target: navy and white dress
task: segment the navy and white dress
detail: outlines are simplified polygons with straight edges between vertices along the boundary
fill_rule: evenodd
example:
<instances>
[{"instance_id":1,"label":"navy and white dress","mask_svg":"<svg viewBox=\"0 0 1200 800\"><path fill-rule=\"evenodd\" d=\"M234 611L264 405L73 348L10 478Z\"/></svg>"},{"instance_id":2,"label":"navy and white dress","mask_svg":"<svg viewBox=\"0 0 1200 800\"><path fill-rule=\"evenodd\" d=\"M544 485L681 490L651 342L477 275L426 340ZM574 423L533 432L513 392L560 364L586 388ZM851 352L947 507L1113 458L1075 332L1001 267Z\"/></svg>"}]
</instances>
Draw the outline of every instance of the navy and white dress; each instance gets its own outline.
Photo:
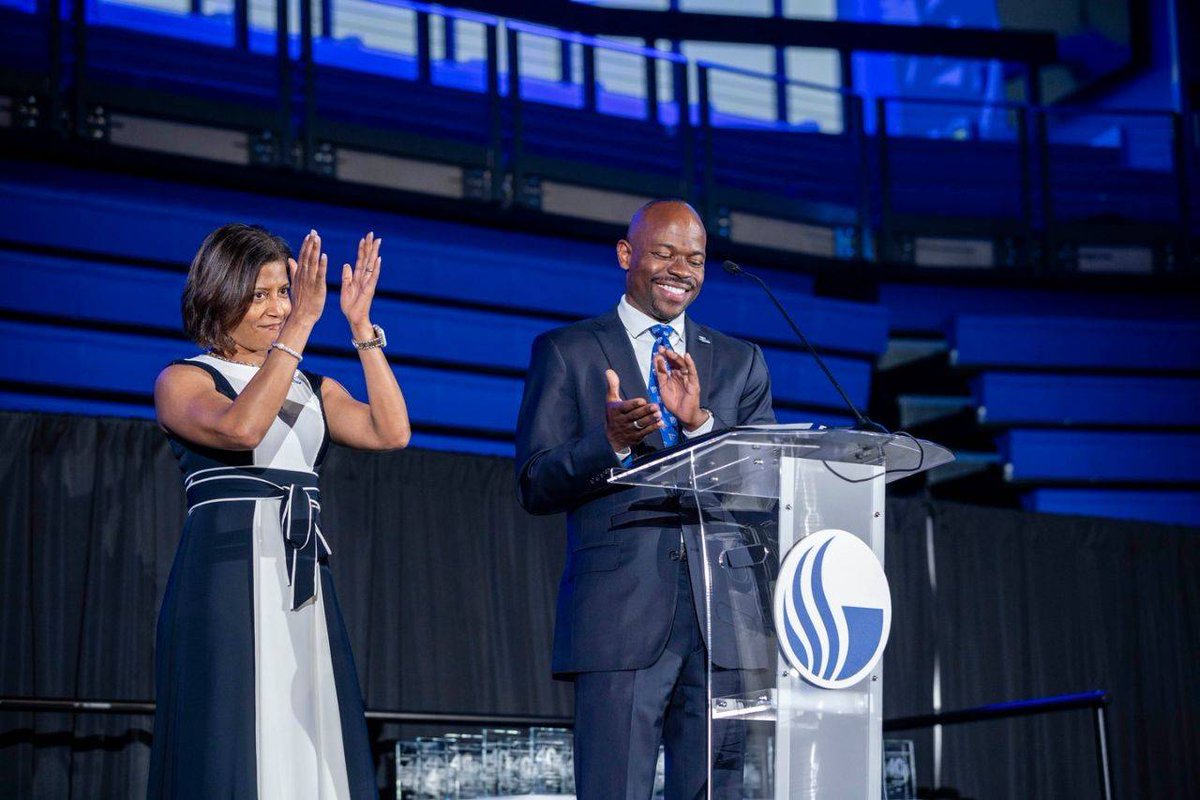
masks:
<instances>
[{"instance_id":1,"label":"navy and white dress","mask_svg":"<svg viewBox=\"0 0 1200 800\"><path fill-rule=\"evenodd\" d=\"M317 474L329 441L318 376L297 370L283 406L260 445L252 451L227 451L203 447L168 434L183 473L189 511L157 622L156 713L148 793L149 798L293 800L375 800L378 796L357 676L327 561L330 549L319 525L320 507ZM204 355L176 362L206 369L221 393L234 399L256 373L256 368Z\"/></svg>"}]
</instances>

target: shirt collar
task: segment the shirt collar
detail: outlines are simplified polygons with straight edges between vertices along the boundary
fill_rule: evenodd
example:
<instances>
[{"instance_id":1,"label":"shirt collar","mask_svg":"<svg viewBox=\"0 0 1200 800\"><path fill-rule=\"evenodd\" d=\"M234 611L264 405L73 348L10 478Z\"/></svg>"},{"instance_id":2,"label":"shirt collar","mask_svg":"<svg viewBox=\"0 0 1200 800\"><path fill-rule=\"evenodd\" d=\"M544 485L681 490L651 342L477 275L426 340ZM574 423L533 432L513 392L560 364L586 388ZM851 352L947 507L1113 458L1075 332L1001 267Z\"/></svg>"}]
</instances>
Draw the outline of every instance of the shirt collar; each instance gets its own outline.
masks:
<instances>
[{"instance_id":1,"label":"shirt collar","mask_svg":"<svg viewBox=\"0 0 1200 800\"><path fill-rule=\"evenodd\" d=\"M672 340L676 342L683 341L685 334L685 313L682 313L672 320L666 323L662 323L639 310L629 303L627 297L623 294L617 308L618 315L623 325L631 337L636 339L644 335L649 335L649 328L659 324L667 324L673 329Z\"/></svg>"}]
</instances>

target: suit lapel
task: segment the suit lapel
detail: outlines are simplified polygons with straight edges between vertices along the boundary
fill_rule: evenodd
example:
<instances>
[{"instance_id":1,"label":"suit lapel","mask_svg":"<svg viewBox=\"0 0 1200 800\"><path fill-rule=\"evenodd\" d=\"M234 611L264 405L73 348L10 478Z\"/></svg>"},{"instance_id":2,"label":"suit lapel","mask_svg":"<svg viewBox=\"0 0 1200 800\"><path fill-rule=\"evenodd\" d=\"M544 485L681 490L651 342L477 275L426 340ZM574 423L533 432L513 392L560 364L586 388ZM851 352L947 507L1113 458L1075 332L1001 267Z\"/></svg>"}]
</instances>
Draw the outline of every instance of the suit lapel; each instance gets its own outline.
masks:
<instances>
[{"instance_id":1,"label":"suit lapel","mask_svg":"<svg viewBox=\"0 0 1200 800\"><path fill-rule=\"evenodd\" d=\"M697 375L701 388L700 406L707 409L712 395L713 363L713 348L711 331L688 317L686 324L687 353L692 357L697 369Z\"/></svg>"},{"instance_id":2,"label":"suit lapel","mask_svg":"<svg viewBox=\"0 0 1200 800\"><path fill-rule=\"evenodd\" d=\"M596 319L594 332L604 353L609 365L619 376L621 397L626 400L638 397L646 397L646 380L648 376L642 376L627 332L615 310ZM662 449L664 445L660 433L656 432L648 435L635 450L635 455L648 449Z\"/></svg>"},{"instance_id":3,"label":"suit lapel","mask_svg":"<svg viewBox=\"0 0 1200 800\"><path fill-rule=\"evenodd\" d=\"M626 399L645 395L645 380L640 377L636 358L627 333L617 314L613 311L596 319L594 332L605 355L609 367L617 373L620 382L621 398Z\"/></svg>"}]
</instances>

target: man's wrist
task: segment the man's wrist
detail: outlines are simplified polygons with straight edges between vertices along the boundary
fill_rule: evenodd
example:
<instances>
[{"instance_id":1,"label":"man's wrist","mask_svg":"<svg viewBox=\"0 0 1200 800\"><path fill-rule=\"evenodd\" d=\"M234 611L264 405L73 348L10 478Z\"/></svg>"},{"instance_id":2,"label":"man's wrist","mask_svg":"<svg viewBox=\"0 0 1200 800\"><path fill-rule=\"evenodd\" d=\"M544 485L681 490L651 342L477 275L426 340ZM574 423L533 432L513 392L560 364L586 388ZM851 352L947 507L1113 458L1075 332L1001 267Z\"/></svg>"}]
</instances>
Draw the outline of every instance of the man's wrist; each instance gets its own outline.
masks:
<instances>
[{"instance_id":1,"label":"man's wrist","mask_svg":"<svg viewBox=\"0 0 1200 800\"><path fill-rule=\"evenodd\" d=\"M707 409L701 407L692 422L681 422L686 432L693 432L704 426L712 417L712 413Z\"/></svg>"}]
</instances>

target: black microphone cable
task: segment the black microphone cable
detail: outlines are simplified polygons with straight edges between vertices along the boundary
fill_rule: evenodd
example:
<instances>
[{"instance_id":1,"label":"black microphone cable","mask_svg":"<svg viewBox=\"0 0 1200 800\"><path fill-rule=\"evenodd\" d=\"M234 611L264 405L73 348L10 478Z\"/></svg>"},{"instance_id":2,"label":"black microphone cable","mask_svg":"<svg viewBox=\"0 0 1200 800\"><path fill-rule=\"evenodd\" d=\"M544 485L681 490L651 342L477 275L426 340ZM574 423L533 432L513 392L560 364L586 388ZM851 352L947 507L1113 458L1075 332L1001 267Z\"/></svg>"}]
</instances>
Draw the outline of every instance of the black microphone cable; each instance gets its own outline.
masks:
<instances>
[{"instance_id":1,"label":"black microphone cable","mask_svg":"<svg viewBox=\"0 0 1200 800\"><path fill-rule=\"evenodd\" d=\"M837 391L845 404L851 411L856 421L852 429L867 432L889 434L888 430L883 426L870 420L858 410L811 343L766 283L758 276L744 269L733 261L727 260L723 263L723 268L731 275L743 275L755 281L766 293L790 326L793 331L810 353L827 378Z\"/></svg>"},{"instance_id":2,"label":"black microphone cable","mask_svg":"<svg viewBox=\"0 0 1200 800\"><path fill-rule=\"evenodd\" d=\"M871 433L892 434L885 427L869 419L858 410L818 353L764 280L727 259L723 264L723 268L731 275L743 275L752 279L762 288L788 323L793 331L807 349L841 397L856 419L856 424L850 429ZM871 481L891 474L920 472L923 468L925 460L925 450L920 440L905 431L898 431L892 435L905 437L916 445L918 452L918 464L914 467L886 469L882 472L865 478L851 478L840 473L826 461L822 462L829 471L837 477L849 483L859 483Z\"/></svg>"}]
</instances>

